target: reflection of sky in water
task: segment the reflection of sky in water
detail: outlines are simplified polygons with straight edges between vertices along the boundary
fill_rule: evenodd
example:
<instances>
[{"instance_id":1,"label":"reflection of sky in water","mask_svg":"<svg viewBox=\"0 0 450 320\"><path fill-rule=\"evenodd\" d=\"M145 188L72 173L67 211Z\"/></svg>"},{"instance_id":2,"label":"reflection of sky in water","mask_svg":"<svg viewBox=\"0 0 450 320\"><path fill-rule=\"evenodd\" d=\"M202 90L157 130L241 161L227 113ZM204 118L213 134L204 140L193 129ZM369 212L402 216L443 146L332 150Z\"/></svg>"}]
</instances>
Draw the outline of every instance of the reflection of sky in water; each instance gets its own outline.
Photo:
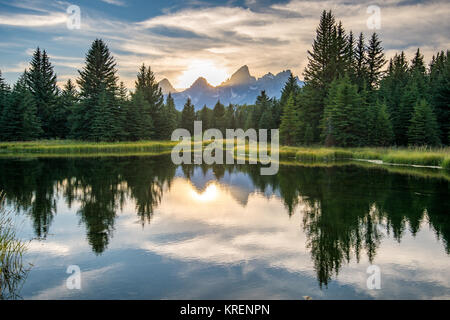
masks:
<instances>
[{"instance_id":1,"label":"reflection of sky in water","mask_svg":"<svg viewBox=\"0 0 450 320\"><path fill-rule=\"evenodd\" d=\"M409 231L405 232L400 243L380 227L382 238L373 263L380 266L382 274L382 290L375 291L366 289L366 269L370 264L366 254L362 254L358 264L352 256L349 263L343 262L338 275L334 275L327 288L319 288L306 234L303 228L303 219L309 205L301 199L290 217L278 191L272 192L270 187L263 192L256 192L256 188L247 174L239 171L227 172L217 182L211 168L204 173L199 167L195 169L189 180L185 178L182 170L178 168L170 187L166 185L160 204L156 207L150 224L142 225L136 214L134 200L127 198L122 210L118 210L108 248L100 255L95 255L86 238L86 228L77 214L80 204L75 201L69 210L62 194L58 194L56 213L46 240L33 240L30 245L28 259L34 266L20 294L26 299L93 298L126 298L147 299L272 298L301 299L305 294L314 298L450 298L449 257L427 222L423 221L419 232L413 237ZM65 283L67 265L79 265L82 271L82 290L66 290ZM27 219L23 232L29 237L33 237L33 229Z\"/></svg>"}]
</instances>

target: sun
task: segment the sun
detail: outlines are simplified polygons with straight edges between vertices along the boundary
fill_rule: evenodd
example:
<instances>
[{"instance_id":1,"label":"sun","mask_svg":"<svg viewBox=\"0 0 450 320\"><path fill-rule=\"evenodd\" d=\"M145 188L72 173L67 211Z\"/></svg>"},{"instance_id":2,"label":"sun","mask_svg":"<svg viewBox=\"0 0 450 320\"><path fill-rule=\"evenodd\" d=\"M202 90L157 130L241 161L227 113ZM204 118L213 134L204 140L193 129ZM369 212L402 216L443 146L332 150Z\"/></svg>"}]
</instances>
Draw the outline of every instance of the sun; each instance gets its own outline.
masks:
<instances>
[{"instance_id":1,"label":"sun","mask_svg":"<svg viewBox=\"0 0 450 320\"><path fill-rule=\"evenodd\" d=\"M199 193L194 190L192 190L192 194L191 194L194 199L200 202L208 202L212 201L216 199L218 195L218 190L216 185L214 184L209 184L203 192L199 194Z\"/></svg>"},{"instance_id":2,"label":"sun","mask_svg":"<svg viewBox=\"0 0 450 320\"><path fill-rule=\"evenodd\" d=\"M193 60L189 63L188 67L177 80L177 88L187 88L192 85L192 83L200 77L204 77L211 85L216 86L220 84L228 78L228 74L225 69L218 66L214 61L208 60Z\"/></svg>"}]
</instances>

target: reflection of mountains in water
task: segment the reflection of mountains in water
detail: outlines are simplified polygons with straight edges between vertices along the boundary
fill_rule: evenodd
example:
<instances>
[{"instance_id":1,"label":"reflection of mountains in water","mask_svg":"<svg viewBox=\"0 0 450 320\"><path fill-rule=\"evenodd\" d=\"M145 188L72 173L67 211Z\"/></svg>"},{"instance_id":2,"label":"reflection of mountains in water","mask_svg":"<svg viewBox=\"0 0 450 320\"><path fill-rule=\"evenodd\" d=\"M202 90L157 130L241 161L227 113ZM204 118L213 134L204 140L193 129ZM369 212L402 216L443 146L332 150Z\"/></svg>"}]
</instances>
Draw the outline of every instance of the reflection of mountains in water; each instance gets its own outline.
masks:
<instances>
[{"instance_id":1,"label":"reflection of mountains in water","mask_svg":"<svg viewBox=\"0 0 450 320\"><path fill-rule=\"evenodd\" d=\"M246 206L250 195L257 192L262 194L268 198L274 195L279 195L279 192L275 191L269 186L261 193L254 184L249 174L236 170L223 172L222 176L217 176L213 168L203 168L199 166L193 167L192 172L187 175L183 172L183 168L179 167L176 172L176 176L181 177L188 178L192 184L196 189L198 193L204 192L208 185L213 182L219 183L221 187L227 190L235 200L243 206Z\"/></svg>"},{"instance_id":2,"label":"reflection of mountains in water","mask_svg":"<svg viewBox=\"0 0 450 320\"><path fill-rule=\"evenodd\" d=\"M0 190L4 191L7 203L12 207L25 213L31 219L36 237L44 238L50 233L54 217L58 212L57 200L61 198L68 207L74 206L78 208L76 213L86 230L86 237L94 253L101 254L105 251L114 232L118 213L128 200L132 201L135 212L142 224L150 224L156 208L160 205L165 193L170 191L174 177L185 177L201 192L210 183L217 180L221 186L226 186L235 200L248 208L250 194L257 192L268 196L277 195L284 206L286 214L291 216L300 207L300 223L298 227L303 229L319 283L326 285L333 275L338 273L345 263L354 258L358 261L363 254L372 262L383 239L383 233L390 234L399 243L405 235L416 235L426 224L450 255L449 181L389 172L382 168L363 168L353 165L321 167L280 166L277 176L261 176L258 165L187 165L175 166L167 156L157 157L81 158L64 158L32 159L25 161L10 159L0 159Z\"/></svg>"}]
</instances>

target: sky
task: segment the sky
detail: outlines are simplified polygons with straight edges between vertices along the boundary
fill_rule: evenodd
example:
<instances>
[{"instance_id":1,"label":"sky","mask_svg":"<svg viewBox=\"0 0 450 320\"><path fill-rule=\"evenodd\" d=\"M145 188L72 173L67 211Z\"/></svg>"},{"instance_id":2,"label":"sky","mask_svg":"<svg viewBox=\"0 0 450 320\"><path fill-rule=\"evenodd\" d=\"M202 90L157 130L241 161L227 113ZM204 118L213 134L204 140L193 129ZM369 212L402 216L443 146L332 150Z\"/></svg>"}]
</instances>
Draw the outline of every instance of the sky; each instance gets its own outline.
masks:
<instances>
[{"instance_id":1,"label":"sky","mask_svg":"<svg viewBox=\"0 0 450 320\"><path fill-rule=\"evenodd\" d=\"M450 49L450 0L425 1L407 0L338 0L334 1L326 0L230 0L226 1L178 0L86 0L82 1L38 0L8 1L0 0L0 69L4 78L12 85L28 66L32 54L37 46L47 51L57 74L59 86L70 78L76 79L90 45L97 37L105 40L116 60L119 77L129 88L133 87L138 68L143 63L150 66L155 73L157 81L167 77L176 88L187 88L201 75L213 85L218 85L244 64L248 66L253 76L260 77L269 72L276 73L289 69L301 79L319 20L322 10L332 10L337 20L341 20L345 29L356 34L363 32L367 39L375 30L379 34L388 59L403 49L410 60L419 46L427 62L437 51ZM79 28L74 28L74 11L66 12L71 5L78 6L80 11Z\"/></svg>"}]
</instances>

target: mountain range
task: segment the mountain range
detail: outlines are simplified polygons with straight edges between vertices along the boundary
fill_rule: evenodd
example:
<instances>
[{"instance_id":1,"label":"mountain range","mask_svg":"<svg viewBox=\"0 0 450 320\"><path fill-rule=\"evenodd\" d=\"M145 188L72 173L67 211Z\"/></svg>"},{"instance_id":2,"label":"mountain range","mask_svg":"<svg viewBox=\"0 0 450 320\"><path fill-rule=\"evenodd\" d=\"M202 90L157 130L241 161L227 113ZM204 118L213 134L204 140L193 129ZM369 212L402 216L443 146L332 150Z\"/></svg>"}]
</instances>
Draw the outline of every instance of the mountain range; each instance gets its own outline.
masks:
<instances>
[{"instance_id":1,"label":"mountain range","mask_svg":"<svg viewBox=\"0 0 450 320\"><path fill-rule=\"evenodd\" d=\"M240 68L228 79L216 87L210 85L204 77L200 77L188 88L182 91L177 91L171 84L168 79L164 79L159 82L161 88L164 95L171 93L177 109L181 111L188 97L195 106L195 110L199 110L205 105L211 108L215 105L218 100L224 105L233 104L254 104L258 95L264 90L269 97L274 97L279 98L281 95L281 91L289 77L291 72L290 70L283 71L275 75L269 72L262 77L257 79L251 75L248 66L245 65ZM298 84L302 86L303 82L297 79Z\"/></svg>"}]
</instances>

